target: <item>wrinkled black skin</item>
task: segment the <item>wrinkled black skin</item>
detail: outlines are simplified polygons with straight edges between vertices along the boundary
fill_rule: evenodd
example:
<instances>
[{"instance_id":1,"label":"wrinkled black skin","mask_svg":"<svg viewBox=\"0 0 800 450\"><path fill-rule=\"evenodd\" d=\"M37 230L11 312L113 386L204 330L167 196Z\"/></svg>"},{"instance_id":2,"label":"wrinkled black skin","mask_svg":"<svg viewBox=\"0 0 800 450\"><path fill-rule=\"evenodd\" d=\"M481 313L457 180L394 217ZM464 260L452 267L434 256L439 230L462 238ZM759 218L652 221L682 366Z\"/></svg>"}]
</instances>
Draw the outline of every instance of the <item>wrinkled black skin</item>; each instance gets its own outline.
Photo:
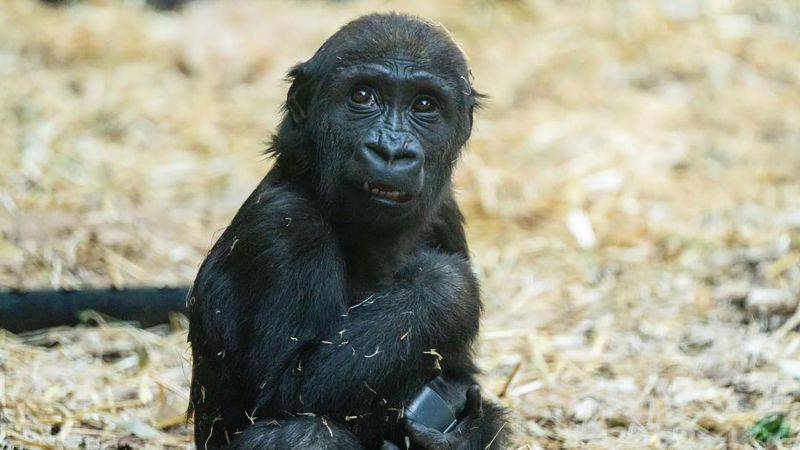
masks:
<instances>
[{"instance_id":1,"label":"wrinkled black skin","mask_svg":"<svg viewBox=\"0 0 800 450\"><path fill-rule=\"evenodd\" d=\"M341 28L308 61L293 68L284 119L270 149L276 164L246 201L203 262L190 295L190 340L194 357L190 410L194 415L197 448L280 449L286 448L371 449L393 442L403 448L408 432L399 412L432 376L438 353L452 406L463 405L468 388L475 384L476 369L471 348L478 331L481 308L478 285L470 265L461 214L452 196L451 171L469 136L478 95L471 90L465 58L442 28L404 15L367 15ZM409 430L418 442L447 441L444 445L426 443L412 448L465 449L482 448L494 438L494 448L501 448L504 435L496 436L505 421L502 409L484 401L481 408L472 408L458 435L438 436L423 429ZM358 190L363 181L384 182L414 195L406 204L392 204ZM370 163L367 147L390 143L402 155L414 154L410 162L399 157L385 168ZM372 109L353 104L350 93L361 84L374 89L377 99ZM435 97L440 107L435 114L419 115L409 108L420 93Z\"/></svg>"}]
</instances>

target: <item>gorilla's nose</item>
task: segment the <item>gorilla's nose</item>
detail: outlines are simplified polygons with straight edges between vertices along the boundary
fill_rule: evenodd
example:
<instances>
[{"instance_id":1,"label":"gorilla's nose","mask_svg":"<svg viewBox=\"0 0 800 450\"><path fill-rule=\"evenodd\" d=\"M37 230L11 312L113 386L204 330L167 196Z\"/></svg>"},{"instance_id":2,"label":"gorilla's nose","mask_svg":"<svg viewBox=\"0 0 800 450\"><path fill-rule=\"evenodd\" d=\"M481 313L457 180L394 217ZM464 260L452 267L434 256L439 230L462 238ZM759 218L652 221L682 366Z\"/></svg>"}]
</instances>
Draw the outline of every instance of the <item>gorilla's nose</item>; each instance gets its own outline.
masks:
<instances>
[{"instance_id":1,"label":"gorilla's nose","mask_svg":"<svg viewBox=\"0 0 800 450\"><path fill-rule=\"evenodd\" d=\"M377 139L372 139L365 142L359 153L360 159L369 165L373 169L380 171L386 171L410 173L418 172L421 169L423 161L423 153L418 143L413 139L408 136L396 134L383 134Z\"/></svg>"}]
</instances>

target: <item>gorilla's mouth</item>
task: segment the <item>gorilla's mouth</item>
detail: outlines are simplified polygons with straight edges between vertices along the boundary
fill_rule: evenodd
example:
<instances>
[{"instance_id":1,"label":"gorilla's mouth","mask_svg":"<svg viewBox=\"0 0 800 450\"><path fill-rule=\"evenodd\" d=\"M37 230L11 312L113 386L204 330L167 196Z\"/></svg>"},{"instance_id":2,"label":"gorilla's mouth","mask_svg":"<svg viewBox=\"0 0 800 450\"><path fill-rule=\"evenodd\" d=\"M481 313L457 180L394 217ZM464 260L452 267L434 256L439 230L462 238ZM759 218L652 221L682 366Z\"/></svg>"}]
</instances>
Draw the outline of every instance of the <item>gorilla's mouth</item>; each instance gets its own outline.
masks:
<instances>
[{"instance_id":1,"label":"gorilla's mouth","mask_svg":"<svg viewBox=\"0 0 800 450\"><path fill-rule=\"evenodd\" d=\"M400 203L404 203L411 200L412 196L406 192L399 190L393 186L377 182L365 181L361 186L362 191L373 195Z\"/></svg>"}]
</instances>

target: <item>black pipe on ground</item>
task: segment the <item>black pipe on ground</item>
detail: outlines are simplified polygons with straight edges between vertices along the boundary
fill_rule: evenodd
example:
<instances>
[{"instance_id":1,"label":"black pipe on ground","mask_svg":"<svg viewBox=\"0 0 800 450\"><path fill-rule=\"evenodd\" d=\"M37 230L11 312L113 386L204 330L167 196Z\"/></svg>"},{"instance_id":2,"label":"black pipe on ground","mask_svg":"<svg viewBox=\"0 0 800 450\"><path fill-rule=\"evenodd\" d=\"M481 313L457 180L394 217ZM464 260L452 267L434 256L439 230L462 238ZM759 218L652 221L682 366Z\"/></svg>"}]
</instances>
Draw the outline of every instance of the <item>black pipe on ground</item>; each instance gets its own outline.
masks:
<instances>
[{"instance_id":1,"label":"black pipe on ground","mask_svg":"<svg viewBox=\"0 0 800 450\"><path fill-rule=\"evenodd\" d=\"M170 312L186 313L185 302L189 287L137 287L121 289L110 288L105 289L55 290L12 291L0 292L0 328L16 333L61 325L76 325L81 323L79 312L87 310L93 310L116 319L136 322L142 328L168 322Z\"/></svg>"}]
</instances>

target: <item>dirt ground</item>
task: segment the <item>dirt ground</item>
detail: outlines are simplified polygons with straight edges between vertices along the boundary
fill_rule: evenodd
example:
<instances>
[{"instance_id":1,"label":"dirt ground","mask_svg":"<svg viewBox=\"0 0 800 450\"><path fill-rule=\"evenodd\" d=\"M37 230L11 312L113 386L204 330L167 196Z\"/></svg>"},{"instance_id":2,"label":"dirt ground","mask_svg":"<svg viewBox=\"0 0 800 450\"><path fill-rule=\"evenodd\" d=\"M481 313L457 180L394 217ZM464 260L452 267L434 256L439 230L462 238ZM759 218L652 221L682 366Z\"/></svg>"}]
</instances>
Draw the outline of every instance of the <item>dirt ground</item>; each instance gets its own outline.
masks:
<instances>
[{"instance_id":1,"label":"dirt ground","mask_svg":"<svg viewBox=\"0 0 800 450\"><path fill-rule=\"evenodd\" d=\"M177 13L157 13L131 0L93 0L51 9L31 0L1 0L0 19L0 286L28 288L190 283L204 253L269 166L261 153L276 123L287 86L283 78L289 66L310 56L325 38L352 17L373 10L405 10L445 24L469 56L477 89L489 96L457 174L457 184L486 308L478 354L487 392L513 409L521 449L683 449L800 448L800 128L800 1L690 0L661 1L591 0L299 1L202 1ZM18 336L0 332L0 448L190 448L191 426L183 423L190 369L184 319L150 331L116 323L92 328L56 329Z\"/></svg>"}]
</instances>

